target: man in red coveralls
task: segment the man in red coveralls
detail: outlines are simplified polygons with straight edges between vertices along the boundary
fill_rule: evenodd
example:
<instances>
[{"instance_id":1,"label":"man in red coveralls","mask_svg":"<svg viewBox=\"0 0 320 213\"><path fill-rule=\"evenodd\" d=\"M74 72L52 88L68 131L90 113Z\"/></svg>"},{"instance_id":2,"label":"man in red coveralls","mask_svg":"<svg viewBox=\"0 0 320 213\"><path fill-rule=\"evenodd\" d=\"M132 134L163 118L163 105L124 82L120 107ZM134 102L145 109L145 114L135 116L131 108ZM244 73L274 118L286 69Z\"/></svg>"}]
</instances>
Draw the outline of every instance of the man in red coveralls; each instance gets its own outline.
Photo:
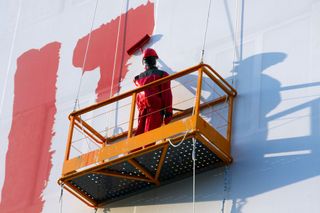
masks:
<instances>
[{"instance_id":1,"label":"man in red coveralls","mask_svg":"<svg viewBox=\"0 0 320 213\"><path fill-rule=\"evenodd\" d=\"M152 86L137 94L137 105L139 112L138 122L138 126L135 135L139 135L140 134L156 128L160 127L163 123L166 124L170 122L172 118L172 94L170 85L170 81L169 81L157 86ZM134 82L139 87L147 84L160 78L168 76L167 72L160 70L156 67L156 60L159 58L155 50L148 47L143 53L143 63L145 66L145 71L135 77Z\"/></svg>"}]
</instances>

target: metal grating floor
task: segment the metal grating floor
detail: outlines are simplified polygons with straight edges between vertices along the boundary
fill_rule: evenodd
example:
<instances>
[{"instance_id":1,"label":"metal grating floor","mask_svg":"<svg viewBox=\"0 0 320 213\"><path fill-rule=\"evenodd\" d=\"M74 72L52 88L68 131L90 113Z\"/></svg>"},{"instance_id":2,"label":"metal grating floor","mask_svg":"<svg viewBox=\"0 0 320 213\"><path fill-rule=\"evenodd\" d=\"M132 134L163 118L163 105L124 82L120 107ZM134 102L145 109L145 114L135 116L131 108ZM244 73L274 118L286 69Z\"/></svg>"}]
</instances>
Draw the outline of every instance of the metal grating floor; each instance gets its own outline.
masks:
<instances>
[{"instance_id":1,"label":"metal grating floor","mask_svg":"<svg viewBox=\"0 0 320 213\"><path fill-rule=\"evenodd\" d=\"M155 187L155 184L144 181L139 181L116 177L107 176L100 174L89 173L71 180L69 182L84 194L98 203L108 203L125 198L149 189ZM192 138L184 141L181 145L175 148L171 146L168 148L164 162L160 173L159 180L161 185L182 179L192 175L193 168L192 153ZM214 153L200 142L197 140L196 147L196 171L197 173L223 165L222 160L217 157ZM146 153L134 159L154 176L156 173L162 151L162 148L151 152ZM108 167L103 170L107 171L116 172L123 175L144 177L144 174L126 161Z\"/></svg>"}]
</instances>

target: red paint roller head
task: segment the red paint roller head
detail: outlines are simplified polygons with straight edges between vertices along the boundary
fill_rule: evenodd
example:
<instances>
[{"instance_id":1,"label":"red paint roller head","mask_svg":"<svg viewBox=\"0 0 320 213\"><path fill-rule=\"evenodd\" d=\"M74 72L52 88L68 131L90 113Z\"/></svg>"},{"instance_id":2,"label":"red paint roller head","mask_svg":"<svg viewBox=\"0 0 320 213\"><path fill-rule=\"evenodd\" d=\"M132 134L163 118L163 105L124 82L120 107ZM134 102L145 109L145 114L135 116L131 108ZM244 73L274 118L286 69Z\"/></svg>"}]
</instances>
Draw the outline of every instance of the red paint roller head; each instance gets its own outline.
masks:
<instances>
[{"instance_id":1,"label":"red paint roller head","mask_svg":"<svg viewBox=\"0 0 320 213\"><path fill-rule=\"evenodd\" d=\"M151 37L147 34L145 36L136 43L129 49L127 51L128 54L131 55L135 52L140 49L142 49L143 46L149 41Z\"/></svg>"}]
</instances>

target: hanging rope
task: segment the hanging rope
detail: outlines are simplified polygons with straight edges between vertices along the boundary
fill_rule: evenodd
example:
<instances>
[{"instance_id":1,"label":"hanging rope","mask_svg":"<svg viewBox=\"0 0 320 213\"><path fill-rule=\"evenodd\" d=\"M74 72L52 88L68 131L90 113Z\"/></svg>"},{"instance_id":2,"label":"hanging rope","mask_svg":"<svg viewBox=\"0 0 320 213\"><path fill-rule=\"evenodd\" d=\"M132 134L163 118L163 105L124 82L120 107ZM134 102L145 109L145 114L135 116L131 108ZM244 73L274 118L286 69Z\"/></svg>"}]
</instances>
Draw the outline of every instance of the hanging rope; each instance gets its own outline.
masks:
<instances>
[{"instance_id":1,"label":"hanging rope","mask_svg":"<svg viewBox=\"0 0 320 213\"><path fill-rule=\"evenodd\" d=\"M111 85L109 89L106 88L106 90L110 92L109 97L110 99L113 95L113 90L115 86L116 89L118 85L114 86L115 74L117 62L118 55L119 41L121 28L122 16L122 12L125 0L123 0L120 7L120 10L119 15L120 13L119 19L117 33L116 41L115 46L115 51L113 65L111 81ZM114 134L116 130L117 132L117 116L118 112L119 111L115 110L115 124L116 128L114 130ZM105 136L107 139L108 135L108 119L106 119L106 125L105 132L106 132ZM122 65L121 67L120 65L120 69L122 69ZM116 104L118 107L118 102ZM122 60L120 63L122 64ZM121 82L117 82L118 84ZM125 37L124 38L125 40Z\"/></svg>"},{"instance_id":2,"label":"hanging rope","mask_svg":"<svg viewBox=\"0 0 320 213\"><path fill-rule=\"evenodd\" d=\"M173 144L170 138L166 138L166 141L168 141L170 145L174 147L175 148L179 147L184 141L186 137L191 131L186 131L183 137L179 143L175 144ZM192 115L196 114L195 113L195 107L194 108L193 106ZM190 120L190 125L192 125L191 121ZM197 104L195 103L194 103L194 106ZM196 102L196 99L195 100ZM187 129L187 126L186 127Z\"/></svg>"},{"instance_id":3,"label":"hanging rope","mask_svg":"<svg viewBox=\"0 0 320 213\"><path fill-rule=\"evenodd\" d=\"M84 71L87 59L88 50L90 45L92 33L94 25L94 23L98 6L98 1L100 0L96 0L94 11L89 34L88 39L86 46L84 57L81 70L82 70L81 76L80 79L78 86L77 93L74 105L74 108L73 110L74 112L77 108L80 109L80 105L79 100L80 91L82 83L82 80L84 75ZM81 132L84 137L88 147L89 151L91 151L91 148L88 139L87 135L85 134L83 125L82 121L81 116L79 116L81 120L80 122L81 128L80 127Z\"/></svg>"},{"instance_id":4,"label":"hanging rope","mask_svg":"<svg viewBox=\"0 0 320 213\"><path fill-rule=\"evenodd\" d=\"M201 53L201 63L203 63L204 56L206 44L207 33L208 29L209 20L210 16L211 6L212 0L210 0L209 3L207 15L207 18L206 23L204 36L203 45Z\"/></svg>"},{"instance_id":5,"label":"hanging rope","mask_svg":"<svg viewBox=\"0 0 320 213\"><path fill-rule=\"evenodd\" d=\"M94 25L95 17L96 17L96 13L98 5L98 1L100 0L96 0L96 4L95 5L93 17L92 19L90 31L88 39L86 46L84 57L83 63L82 66L82 71L79 84L77 91L76 99L75 101L74 108L74 112L78 106L78 108L80 108L79 99L80 91L82 83L83 76L84 74L84 70L86 63L88 51L91 40L92 33Z\"/></svg>"},{"instance_id":6,"label":"hanging rope","mask_svg":"<svg viewBox=\"0 0 320 213\"><path fill-rule=\"evenodd\" d=\"M195 202L196 186L196 141L194 137L193 139L193 148L192 152L193 168L193 213L195 213Z\"/></svg>"},{"instance_id":7,"label":"hanging rope","mask_svg":"<svg viewBox=\"0 0 320 213\"><path fill-rule=\"evenodd\" d=\"M238 66L242 57L240 53L238 53L238 35L237 35L239 31L239 13L240 15L239 6L239 0L236 0L235 10L235 14L234 23L235 26L233 34L233 48L233 56L232 73L232 77L231 84L236 90L236 74L235 76L236 70L236 66ZM229 175L230 177L229 171L230 169L228 165L225 165L224 170L224 175L223 173L224 179L224 199L223 197L221 212L224 213L226 200L228 199L230 190L230 184Z\"/></svg>"},{"instance_id":8,"label":"hanging rope","mask_svg":"<svg viewBox=\"0 0 320 213\"><path fill-rule=\"evenodd\" d=\"M186 137L190 131L186 131L183 137L179 143L175 144L173 144L170 138L165 139L169 142L169 144L175 148L179 147L184 141Z\"/></svg>"},{"instance_id":9,"label":"hanging rope","mask_svg":"<svg viewBox=\"0 0 320 213\"><path fill-rule=\"evenodd\" d=\"M120 11L119 21L118 26L116 42L116 46L115 51L113 67L112 74L112 79L111 83L110 94L109 98L113 97L112 96L114 84L114 80L115 74L116 66L118 51L119 41L121 26L122 17L122 13L124 2L124 0L123 0L121 4Z\"/></svg>"},{"instance_id":10,"label":"hanging rope","mask_svg":"<svg viewBox=\"0 0 320 213\"><path fill-rule=\"evenodd\" d=\"M233 52L233 56L232 73L232 79L231 83L234 89L235 88L236 90L236 77L235 73L236 71L235 69L236 65L239 65L240 57L238 51L238 38L237 34L239 31L239 0L236 0L235 10L235 14L234 23L235 26L233 34L234 42L233 46L234 46Z\"/></svg>"},{"instance_id":11,"label":"hanging rope","mask_svg":"<svg viewBox=\"0 0 320 213\"><path fill-rule=\"evenodd\" d=\"M196 185L196 142L195 138L192 138L192 148L193 146L192 152L193 170L193 178L192 183L193 181L192 188L192 199L193 213L195 213L195 203ZM169 141L170 145L174 147L175 148L179 146L183 143L186 136L189 132L187 131L184 136L182 140L176 145L175 145L171 142L170 138L166 139Z\"/></svg>"},{"instance_id":12,"label":"hanging rope","mask_svg":"<svg viewBox=\"0 0 320 213\"><path fill-rule=\"evenodd\" d=\"M196 141L194 137L192 139L192 145L193 147L192 152L193 170L193 176L192 193L193 213L195 213L195 202L196 184ZM175 148L176 148L182 144L185 140L186 136L188 135L189 131L186 131L183 137L179 143L175 145L175 144L172 143L170 138L165 139L170 142L168 143ZM193 107L192 115L196 114L195 113L195 107ZM195 102L194 106L196 104Z\"/></svg>"}]
</instances>

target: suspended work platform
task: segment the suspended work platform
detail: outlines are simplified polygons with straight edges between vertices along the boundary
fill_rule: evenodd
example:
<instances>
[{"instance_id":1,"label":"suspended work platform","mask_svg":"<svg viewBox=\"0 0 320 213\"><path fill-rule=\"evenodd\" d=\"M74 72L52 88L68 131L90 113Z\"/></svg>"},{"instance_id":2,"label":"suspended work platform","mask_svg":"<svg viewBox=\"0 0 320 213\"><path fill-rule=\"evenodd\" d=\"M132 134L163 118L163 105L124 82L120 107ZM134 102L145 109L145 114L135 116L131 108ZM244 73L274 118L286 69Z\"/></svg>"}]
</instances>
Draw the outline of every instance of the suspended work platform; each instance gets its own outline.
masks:
<instances>
[{"instance_id":1,"label":"suspended work platform","mask_svg":"<svg viewBox=\"0 0 320 213\"><path fill-rule=\"evenodd\" d=\"M152 188L160 186L192 175L194 159L197 173L231 163L230 146L232 122L232 113L234 98L237 93L216 71L206 64L201 64L160 79L149 84L80 110L71 113L69 117L70 121L69 132L62 175L58 183L71 193L89 206L98 207ZM171 122L158 128L142 134L134 136L137 119L136 104L136 95L148 87L155 87L170 80L173 94L173 106L176 111ZM114 122L115 126L111 127L110 122Z\"/></svg>"}]
</instances>

